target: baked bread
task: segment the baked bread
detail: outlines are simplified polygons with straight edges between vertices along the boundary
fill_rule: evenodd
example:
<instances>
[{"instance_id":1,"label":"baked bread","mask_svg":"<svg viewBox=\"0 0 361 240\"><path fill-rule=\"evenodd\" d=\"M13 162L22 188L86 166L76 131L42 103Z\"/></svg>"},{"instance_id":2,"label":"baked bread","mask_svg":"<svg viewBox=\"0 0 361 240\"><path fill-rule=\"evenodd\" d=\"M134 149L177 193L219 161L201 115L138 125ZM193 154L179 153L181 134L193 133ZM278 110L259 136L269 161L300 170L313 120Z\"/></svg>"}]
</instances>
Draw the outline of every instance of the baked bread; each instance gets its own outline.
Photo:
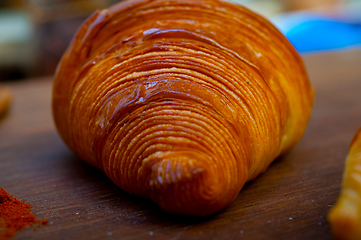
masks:
<instances>
[{"instance_id":1,"label":"baked bread","mask_svg":"<svg viewBox=\"0 0 361 240\"><path fill-rule=\"evenodd\" d=\"M357 240L361 239L361 127L357 132L352 141L350 146L349 153L346 159L346 163L344 171L341 192L337 201L328 214L328 219L330 223L332 231L336 239L351 240Z\"/></svg>"},{"instance_id":2,"label":"baked bread","mask_svg":"<svg viewBox=\"0 0 361 240\"><path fill-rule=\"evenodd\" d=\"M205 215L213 213L227 206L234 200L245 183L265 171L274 159L292 149L302 136L311 113L314 95L302 59L285 37L267 20L243 7L219 0L174 0L135 0L121 2L105 10L95 12L79 29L58 66L53 87L53 114L58 132L69 147L84 161L103 170L119 187L131 193L152 199L168 212L186 215Z\"/></svg>"},{"instance_id":3,"label":"baked bread","mask_svg":"<svg viewBox=\"0 0 361 240\"><path fill-rule=\"evenodd\" d=\"M1 118L5 115L8 110L12 97L12 94L10 89L2 86L0 84L0 118Z\"/></svg>"}]
</instances>

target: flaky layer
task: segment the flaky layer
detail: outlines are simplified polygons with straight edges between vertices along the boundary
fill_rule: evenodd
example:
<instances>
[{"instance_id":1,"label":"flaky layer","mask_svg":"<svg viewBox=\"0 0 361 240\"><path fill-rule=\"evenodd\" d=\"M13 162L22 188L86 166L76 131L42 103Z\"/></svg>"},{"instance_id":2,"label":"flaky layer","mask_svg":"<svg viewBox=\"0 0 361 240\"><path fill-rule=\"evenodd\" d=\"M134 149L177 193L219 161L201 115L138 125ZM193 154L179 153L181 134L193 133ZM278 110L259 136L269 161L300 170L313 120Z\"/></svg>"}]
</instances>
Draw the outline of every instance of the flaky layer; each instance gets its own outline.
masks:
<instances>
[{"instance_id":1,"label":"flaky layer","mask_svg":"<svg viewBox=\"0 0 361 240\"><path fill-rule=\"evenodd\" d=\"M185 1L144 0L122 2L108 9L94 13L78 31L58 67L53 88L53 113L57 128L64 141L85 161L101 169L122 189L152 199L169 212L188 215L206 215L220 210L233 201L246 181L253 179L267 168L276 157L292 148L301 139L311 112L313 92L301 59L295 50L282 34L263 18L242 7L216 0L198 1Z\"/></svg>"}]
</instances>

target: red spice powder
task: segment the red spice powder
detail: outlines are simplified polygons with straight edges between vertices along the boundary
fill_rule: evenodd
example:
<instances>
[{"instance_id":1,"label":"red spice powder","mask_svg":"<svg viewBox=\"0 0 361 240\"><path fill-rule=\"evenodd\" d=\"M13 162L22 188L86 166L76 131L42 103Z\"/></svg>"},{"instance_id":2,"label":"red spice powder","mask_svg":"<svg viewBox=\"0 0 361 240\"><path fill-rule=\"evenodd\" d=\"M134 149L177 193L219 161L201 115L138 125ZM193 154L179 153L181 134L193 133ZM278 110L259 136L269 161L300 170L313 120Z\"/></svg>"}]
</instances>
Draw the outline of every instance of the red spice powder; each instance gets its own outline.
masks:
<instances>
[{"instance_id":1,"label":"red spice powder","mask_svg":"<svg viewBox=\"0 0 361 240\"><path fill-rule=\"evenodd\" d=\"M7 193L2 187L0 190L0 240L9 240L15 236L17 231L24 230L26 226L31 226L34 224L42 224L44 225L49 221L43 218L42 221L35 218L35 213L30 212L35 208L27 204L26 204L24 200L20 201Z\"/></svg>"}]
</instances>

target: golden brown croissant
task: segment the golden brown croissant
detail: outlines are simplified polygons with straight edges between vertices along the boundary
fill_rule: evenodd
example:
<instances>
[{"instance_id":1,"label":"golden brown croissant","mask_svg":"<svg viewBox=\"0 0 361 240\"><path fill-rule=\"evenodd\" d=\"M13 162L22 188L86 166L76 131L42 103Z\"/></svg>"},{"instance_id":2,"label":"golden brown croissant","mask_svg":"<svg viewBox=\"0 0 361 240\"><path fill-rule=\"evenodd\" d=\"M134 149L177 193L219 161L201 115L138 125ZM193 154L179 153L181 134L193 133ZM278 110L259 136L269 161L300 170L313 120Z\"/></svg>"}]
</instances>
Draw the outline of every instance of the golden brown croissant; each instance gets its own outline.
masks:
<instances>
[{"instance_id":1,"label":"golden brown croissant","mask_svg":"<svg viewBox=\"0 0 361 240\"><path fill-rule=\"evenodd\" d=\"M346 164L343 179L341 193L336 203L329 212L328 218L334 235L336 239L353 240L357 240L361 239L361 127L354 137L351 143L349 153L346 159Z\"/></svg>"},{"instance_id":2,"label":"golden brown croissant","mask_svg":"<svg viewBox=\"0 0 361 240\"><path fill-rule=\"evenodd\" d=\"M290 150L301 139L311 112L313 101L313 90L310 84L301 58L284 36L265 19L242 7L218 0L133 0L119 3L106 10L95 12L80 28L58 66L53 89L53 113L57 129L67 145L85 161L101 169L121 188L129 192L152 199L168 212L186 215L204 215L213 213L225 207L233 201L245 183L263 172L277 156Z\"/></svg>"},{"instance_id":3,"label":"golden brown croissant","mask_svg":"<svg viewBox=\"0 0 361 240\"><path fill-rule=\"evenodd\" d=\"M2 87L0 84L0 120L6 113L8 109L12 98L12 94L11 90L5 87Z\"/></svg>"}]
</instances>

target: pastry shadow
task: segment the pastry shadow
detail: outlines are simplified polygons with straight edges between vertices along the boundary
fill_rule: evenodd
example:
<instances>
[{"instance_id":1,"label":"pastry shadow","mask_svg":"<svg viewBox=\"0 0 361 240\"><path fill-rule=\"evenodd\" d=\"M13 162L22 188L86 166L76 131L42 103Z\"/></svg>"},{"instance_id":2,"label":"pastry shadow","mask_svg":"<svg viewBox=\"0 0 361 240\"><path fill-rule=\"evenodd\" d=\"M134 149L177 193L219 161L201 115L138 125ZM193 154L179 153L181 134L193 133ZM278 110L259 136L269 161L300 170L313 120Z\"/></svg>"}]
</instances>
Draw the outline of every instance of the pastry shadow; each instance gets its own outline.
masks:
<instances>
[{"instance_id":1,"label":"pastry shadow","mask_svg":"<svg viewBox=\"0 0 361 240\"><path fill-rule=\"evenodd\" d=\"M69 178L73 179L73 185L82 185L81 187L84 194L86 193L91 199L87 197L86 201L89 202L89 207L94 207L95 204L101 204L96 210L99 215L106 211L108 215L106 221L113 222L119 222L122 224L137 225L142 227L150 223L159 224L166 223L182 228L193 225L201 224L215 218L224 211L224 209L210 215L194 217L195 216L185 216L172 214L164 211L153 200L129 193L120 188L110 180L103 171L84 162L73 153L68 153L66 156L65 168L68 170ZM83 207L85 211L91 209L87 209L88 205L84 205ZM81 191L79 194L82 195Z\"/></svg>"}]
</instances>

